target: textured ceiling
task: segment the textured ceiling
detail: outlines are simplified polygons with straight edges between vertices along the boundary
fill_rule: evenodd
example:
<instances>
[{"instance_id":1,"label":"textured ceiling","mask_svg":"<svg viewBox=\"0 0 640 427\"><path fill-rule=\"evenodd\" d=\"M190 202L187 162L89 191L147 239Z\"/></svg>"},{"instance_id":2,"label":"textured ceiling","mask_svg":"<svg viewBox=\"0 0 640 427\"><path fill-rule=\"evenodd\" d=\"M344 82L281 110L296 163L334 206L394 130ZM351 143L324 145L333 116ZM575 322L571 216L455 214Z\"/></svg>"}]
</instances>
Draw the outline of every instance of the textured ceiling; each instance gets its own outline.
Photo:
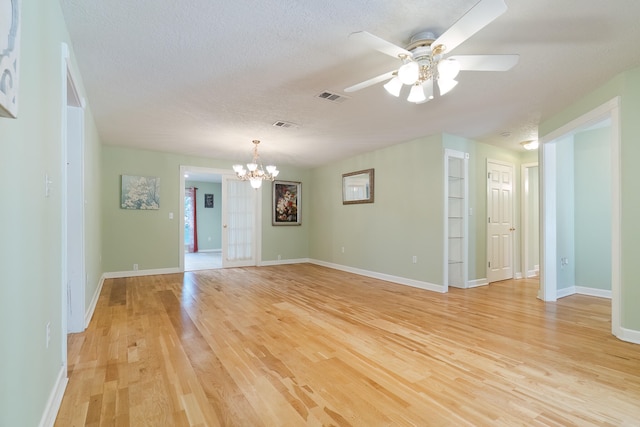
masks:
<instances>
[{"instance_id":1,"label":"textured ceiling","mask_svg":"<svg viewBox=\"0 0 640 427\"><path fill-rule=\"evenodd\" d=\"M279 0L193 0L180 2L173 0L60 0L91 108L103 143L224 159L248 160L254 139L261 139L260 153L265 162L313 166L420 137L445 132L517 150L521 141L536 138L538 124L623 70L640 65L640 0L506 0L508 11L454 50L454 54L520 54L519 65L507 72L461 72L458 86L445 96L417 106L405 101L407 89L399 99L388 95L380 84L346 95L344 88L398 67L398 61L347 38L351 32L364 30L403 47L414 34L427 29L439 35L475 4L477 0L335 0L286 2ZM337 103L316 97L325 90L347 96L345 102ZM296 124L288 128L272 126L277 120Z\"/></svg>"}]
</instances>

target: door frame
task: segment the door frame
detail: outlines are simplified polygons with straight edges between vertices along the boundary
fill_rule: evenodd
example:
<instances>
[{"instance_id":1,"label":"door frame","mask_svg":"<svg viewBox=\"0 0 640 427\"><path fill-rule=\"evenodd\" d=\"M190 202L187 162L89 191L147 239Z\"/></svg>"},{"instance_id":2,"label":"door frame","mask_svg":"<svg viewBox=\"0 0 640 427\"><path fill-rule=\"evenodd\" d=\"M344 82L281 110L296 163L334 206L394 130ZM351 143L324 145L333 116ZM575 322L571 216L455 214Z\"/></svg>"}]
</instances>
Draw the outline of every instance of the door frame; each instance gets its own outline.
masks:
<instances>
[{"instance_id":1,"label":"door frame","mask_svg":"<svg viewBox=\"0 0 640 427\"><path fill-rule=\"evenodd\" d=\"M198 166L180 165L179 172L180 187L179 192L180 203L179 218L179 271L184 273L184 253L185 249L184 240L184 217L185 207L184 203L185 191L185 174L191 173L227 176L236 176L232 169L202 167ZM261 198L262 188L258 190L258 202L256 202L256 214L255 237L256 246L255 251L255 259L256 265L260 265L261 260L262 218L262 207ZM223 191L221 203L223 207L226 205L226 191ZM221 244L223 264L224 269L224 261L226 254L226 248Z\"/></svg>"},{"instance_id":2,"label":"door frame","mask_svg":"<svg viewBox=\"0 0 640 427\"><path fill-rule=\"evenodd\" d=\"M60 186L62 214L61 246L62 324L62 358L66 367L67 347L67 333L72 332L82 332L87 324L85 297L86 285L85 226L84 151L84 116L85 100L79 93L75 74L71 65L69 46L62 42L61 47L61 142L61 182ZM73 263L73 268L77 273L74 278L70 277L70 263Z\"/></svg>"},{"instance_id":3,"label":"door frame","mask_svg":"<svg viewBox=\"0 0 640 427\"><path fill-rule=\"evenodd\" d=\"M522 240L521 244L522 248L522 258L521 262L522 278L529 278L528 262L530 254L529 253L529 241L534 237L529 235L528 225L529 221L529 217L531 210L531 206L529 206L529 181L528 170L537 166L540 172L539 162L532 162L530 163L525 163L521 165L521 213L522 221L520 225ZM538 270L539 275L540 261L539 259ZM540 191L538 187L538 198ZM538 241L540 237L538 232Z\"/></svg>"},{"instance_id":4,"label":"door frame","mask_svg":"<svg viewBox=\"0 0 640 427\"><path fill-rule=\"evenodd\" d=\"M620 135L620 97L616 97L584 114L552 132L540 139L540 230L540 248L541 252L540 261L540 289L538 297L545 301L557 301L557 247L555 206L557 182L556 169L556 143L563 138L570 136L590 125L609 118L611 122L611 198L612 232L611 236L612 300L611 310L612 322L612 334L620 338L623 334L621 323L620 293L621 281L621 216Z\"/></svg>"},{"instance_id":5,"label":"door frame","mask_svg":"<svg viewBox=\"0 0 640 427\"><path fill-rule=\"evenodd\" d=\"M488 222L489 214L490 188L489 183L489 163L493 163L510 167L512 172L511 209L511 227L514 228L515 218L515 205L514 200L517 200L517 187L515 184L515 164L505 161L487 158L485 165L486 189L486 214L485 216L487 219L485 231L486 237L486 258L487 262L485 263L487 283L493 283L490 281L489 274L490 268L488 262L490 251L490 246L489 224ZM514 261L515 257L514 253L515 249L515 234L512 230L511 237L511 249L510 254L512 270L512 278L515 278L515 268Z\"/></svg>"}]
</instances>

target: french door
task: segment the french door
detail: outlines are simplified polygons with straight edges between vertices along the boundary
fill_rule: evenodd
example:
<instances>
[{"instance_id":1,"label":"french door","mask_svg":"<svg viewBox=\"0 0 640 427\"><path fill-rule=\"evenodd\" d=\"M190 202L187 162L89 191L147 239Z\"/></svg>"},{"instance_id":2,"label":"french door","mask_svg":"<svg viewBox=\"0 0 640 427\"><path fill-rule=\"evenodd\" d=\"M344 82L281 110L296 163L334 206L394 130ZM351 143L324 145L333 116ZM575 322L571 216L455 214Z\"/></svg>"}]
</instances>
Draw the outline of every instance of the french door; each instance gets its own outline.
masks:
<instances>
[{"instance_id":1,"label":"french door","mask_svg":"<svg viewBox=\"0 0 640 427\"><path fill-rule=\"evenodd\" d=\"M259 234L259 209L260 189L254 190L247 181L238 181L234 176L223 176L222 196L225 203L222 214L222 224L223 268L231 267L252 266L257 265L257 242Z\"/></svg>"}]
</instances>

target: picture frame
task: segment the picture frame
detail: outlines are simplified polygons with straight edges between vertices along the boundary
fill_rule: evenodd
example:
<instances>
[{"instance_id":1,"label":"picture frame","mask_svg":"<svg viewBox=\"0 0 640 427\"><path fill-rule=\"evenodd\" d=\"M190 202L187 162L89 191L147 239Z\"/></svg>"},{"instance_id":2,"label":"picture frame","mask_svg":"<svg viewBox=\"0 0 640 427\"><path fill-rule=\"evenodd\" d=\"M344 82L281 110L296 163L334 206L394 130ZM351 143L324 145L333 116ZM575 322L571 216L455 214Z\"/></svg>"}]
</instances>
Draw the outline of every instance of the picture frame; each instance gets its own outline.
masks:
<instances>
[{"instance_id":1,"label":"picture frame","mask_svg":"<svg viewBox=\"0 0 640 427\"><path fill-rule=\"evenodd\" d=\"M127 175L121 175L121 201L120 206L122 209L139 210L159 210L160 202L160 177L151 177Z\"/></svg>"},{"instance_id":2,"label":"picture frame","mask_svg":"<svg viewBox=\"0 0 640 427\"><path fill-rule=\"evenodd\" d=\"M342 174L342 199L343 205L355 204L374 203L375 188L374 169L373 168Z\"/></svg>"},{"instance_id":3,"label":"picture frame","mask_svg":"<svg viewBox=\"0 0 640 427\"><path fill-rule=\"evenodd\" d=\"M210 194L206 193L204 195L204 207L207 208L214 208L214 194Z\"/></svg>"},{"instance_id":4,"label":"picture frame","mask_svg":"<svg viewBox=\"0 0 640 427\"><path fill-rule=\"evenodd\" d=\"M285 225L292 225L296 226L301 225L301 183L290 181L274 181L272 188L273 199L272 212L272 225L276 226Z\"/></svg>"},{"instance_id":5,"label":"picture frame","mask_svg":"<svg viewBox=\"0 0 640 427\"><path fill-rule=\"evenodd\" d=\"M0 117L17 118L18 107L19 70L20 42L20 4L21 0L0 0L0 109Z\"/></svg>"}]
</instances>

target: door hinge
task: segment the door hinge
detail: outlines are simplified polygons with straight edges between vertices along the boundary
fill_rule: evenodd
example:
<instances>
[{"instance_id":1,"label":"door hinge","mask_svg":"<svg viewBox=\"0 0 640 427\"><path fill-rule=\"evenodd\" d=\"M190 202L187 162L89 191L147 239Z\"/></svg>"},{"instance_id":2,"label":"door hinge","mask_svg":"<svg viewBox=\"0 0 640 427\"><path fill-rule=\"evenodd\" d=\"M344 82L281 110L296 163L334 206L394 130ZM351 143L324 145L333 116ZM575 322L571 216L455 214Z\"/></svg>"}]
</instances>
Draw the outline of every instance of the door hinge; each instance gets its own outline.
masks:
<instances>
[{"instance_id":1,"label":"door hinge","mask_svg":"<svg viewBox=\"0 0 640 427\"><path fill-rule=\"evenodd\" d=\"M491 179L491 175L490 171L487 175L487 178L490 179Z\"/></svg>"},{"instance_id":2,"label":"door hinge","mask_svg":"<svg viewBox=\"0 0 640 427\"><path fill-rule=\"evenodd\" d=\"M488 223L492 222L490 221L490 217L488 217Z\"/></svg>"},{"instance_id":3,"label":"door hinge","mask_svg":"<svg viewBox=\"0 0 640 427\"><path fill-rule=\"evenodd\" d=\"M490 260L488 263L488 266L490 269L491 265Z\"/></svg>"}]
</instances>

